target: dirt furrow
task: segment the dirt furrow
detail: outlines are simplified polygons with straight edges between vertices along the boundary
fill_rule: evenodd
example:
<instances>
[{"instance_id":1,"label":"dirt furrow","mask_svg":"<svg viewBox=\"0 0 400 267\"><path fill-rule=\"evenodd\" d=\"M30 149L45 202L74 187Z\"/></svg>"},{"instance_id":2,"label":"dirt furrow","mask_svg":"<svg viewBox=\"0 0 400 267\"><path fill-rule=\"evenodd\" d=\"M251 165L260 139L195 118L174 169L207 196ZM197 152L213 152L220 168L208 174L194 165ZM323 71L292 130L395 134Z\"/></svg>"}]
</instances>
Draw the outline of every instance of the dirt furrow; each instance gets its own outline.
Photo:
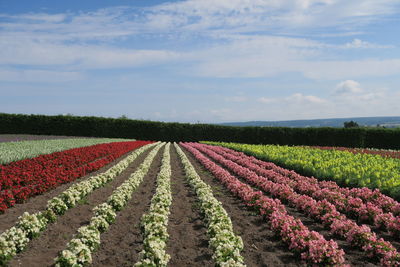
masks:
<instances>
[{"instance_id":1,"label":"dirt furrow","mask_svg":"<svg viewBox=\"0 0 400 267\"><path fill-rule=\"evenodd\" d=\"M28 245L26 250L17 255L10 263L10 266L49 266L53 264L55 256L66 247L67 242L71 240L79 227L88 224L91 217L93 216L92 209L99 204L105 202L115 189L125 181L137 168L143 161L149 152L147 150L132 162L124 172L104 187L98 189L91 193L83 202L83 203L69 210L54 223L49 225L47 229L36 239L32 240Z\"/></svg>"},{"instance_id":2,"label":"dirt furrow","mask_svg":"<svg viewBox=\"0 0 400 267\"><path fill-rule=\"evenodd\" d=\"M140 221L143 214L148 211L151 199L155 192L156 186L156 178L161 166L161 160L164 149L163 146L154 159L150 168L142 183L139 186L137 190L133 193L133 197L128 202L124 209L118 213L115 221L105 233L101 235L101 244L97 251L93 254L93 266L132 266L137 261L139 252L143 249L143 239L140 227Z\"/></svg>"},{"instance_id":3,"label":"dirt furrow","mask_svg":"<svg viewBox=\"0 0 400 267\"><path fill-rule=\"evenodd\" d=\"M175 148L171 147L171 167L172 169L171 184L173 198L171 208L171 213L169 217L168 232L170 236L167 247L167 252L171 257L169 266L213 266L212 251L208 247L208 239L206 233L206 228L203 222L195 195L186 181L184 170L180 160L176 152Z\"/></svg>"}]
</instances>

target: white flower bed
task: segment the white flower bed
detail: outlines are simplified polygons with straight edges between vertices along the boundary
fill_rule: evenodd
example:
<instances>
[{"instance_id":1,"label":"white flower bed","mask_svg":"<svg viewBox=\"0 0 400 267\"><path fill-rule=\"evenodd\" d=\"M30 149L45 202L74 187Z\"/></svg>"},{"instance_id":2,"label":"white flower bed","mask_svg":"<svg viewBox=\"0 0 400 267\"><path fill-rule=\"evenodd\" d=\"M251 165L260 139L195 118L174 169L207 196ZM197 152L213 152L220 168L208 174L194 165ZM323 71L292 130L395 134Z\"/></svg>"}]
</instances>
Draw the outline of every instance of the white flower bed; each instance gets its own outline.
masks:
<instances>
[{"instance_id":1,"label":"white flower bed","mask_svg":"<svg viewBox=\"0 0 400 267\"><path fill-rule=\"evenodd\" d=\"M56 197L48 201L47 207L45 211L36 213L31 215L27 212L18 218L18 221L15 226L0 234L0 265L4 264L25 248L29 241L40 234L40 232L46 229L48 223L53 222L57 219L57 217L63 214L69 209L73 207L81 200L98 188L103 186L112 180L121 173L141 154L148 149L158 144L158 142L141 147L134 151L124 159L106 171L79 183L73 185Z\"/></svg>"},{"instance_id":2,"label":"white flower bed","mask_svg":"<svg viewBox=\"0 0 400 267\"><path fill-rule=\"evenodd\" d=\"M166 253L166 247L169 236L167 231L168 219L170 212L170 206L172 202L172 197L170 177L171 177L170 152L170 143L167 143L163 156L161 169L157 177L157 189L151 201L149 212L143 216L141 224L143 228L144 241L143 239L144 248L139 255L139 261L134 266L146 267L149 266L157 266L166 267L171 256Z\"/></svg>"},{"instance_id":3,"label":"white flower bed","mask_svg":"<svg viewBox=\"0 0 400 267\"><path fill-rule=\"evenodd\" d=\"M183 164L187 180L195 192L201 204L201 209L204 214L207 225L207 234L210 238L209 245L213 252L213 258L217 266L245 266L240 251L243 250L243 243L241 237L234 235L232 223L227 213L220 202L213 196L210 186L203 182L186 156L176 143L174 145Z\"/></svg>"},{"instance_id":4,"label":"white flower bed","mask_svg":"<svg viewBox=\"0 0 400 267\"><path fill-rule=\"evenodd\" d=\"M91 254L100 244L100 234L106 231L110 225L114 222L116 216L116 212L121 210L132 196L133 192L137 189L150 168L152 162L157 153L164 143L159 143L148 155L141 165L138 168L123 184L113 191L112 195L108 198L107 202L99 205L93 209L94 213L89 225L83 226L78 229L78 234L67 245L67 249L61 252L59 256L55 260L55 266L61 267L68 266L79 267L91 264L92 260Z\"/></svg>"}]
</instances>

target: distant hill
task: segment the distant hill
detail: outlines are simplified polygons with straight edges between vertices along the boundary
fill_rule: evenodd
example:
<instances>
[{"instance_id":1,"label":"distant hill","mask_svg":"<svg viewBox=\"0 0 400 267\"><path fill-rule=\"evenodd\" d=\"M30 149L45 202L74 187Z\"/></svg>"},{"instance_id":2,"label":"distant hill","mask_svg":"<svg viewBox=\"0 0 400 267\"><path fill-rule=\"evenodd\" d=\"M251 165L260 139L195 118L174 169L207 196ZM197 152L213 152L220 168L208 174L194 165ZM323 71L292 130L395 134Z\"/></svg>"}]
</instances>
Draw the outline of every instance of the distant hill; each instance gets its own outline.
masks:
<instances>
[{"instance_id":1,"label":"distant hill","mask_svg":"<svg viewBox=\"0 0 400 267\"><path fill-rule=\"evenodd\" d=\"M343 123L347 121L355 121L361 126L375 127L378 125L388 128L400 127L400 117L354 117L352 118L340 118L324 119L302 120L275 121L259 121L237 122L233 122L221 123L218 125L235 126L263 126L286 127L343 127Z\"/></svg>"}]
</instances>

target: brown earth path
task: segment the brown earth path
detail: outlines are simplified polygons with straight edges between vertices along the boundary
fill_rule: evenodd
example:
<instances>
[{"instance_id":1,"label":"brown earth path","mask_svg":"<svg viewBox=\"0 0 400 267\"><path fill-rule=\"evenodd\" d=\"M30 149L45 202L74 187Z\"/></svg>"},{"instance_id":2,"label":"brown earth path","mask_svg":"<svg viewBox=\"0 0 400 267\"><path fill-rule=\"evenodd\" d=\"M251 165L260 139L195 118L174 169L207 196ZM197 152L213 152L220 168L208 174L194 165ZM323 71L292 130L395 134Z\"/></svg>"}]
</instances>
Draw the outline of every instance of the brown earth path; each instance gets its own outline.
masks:
<instances>
[{"instance_id":1,"label":"brown earth path","mask_svg":"<svg viewBox=\"0 0 400 267\"><path fill-rule=\"evenodd\" d=\"M88 224L92 216L93 216L92 209L99 204L104 203L114 190L126 180L137 168L143 161L148 152L146 151L132 162L126 170L105 186L94 191L88 196L84 204L79 205L69 210L54 223L49 225L47 229L36 239L32 240L28 245L26 249L11 260L9 266L51 266L54 262L54 258L65 248L67 243L71 240L79 227ZM160 159L159 152L154 160L157 163Z\"/></svg>"},{"instance_id":2,"label":"brown earth path","mask_svg":"<svg viewBox=\"0 0 400 267\"><path fill-rule=\"evenodd\" d=\"M142 249L142 243L143 239L141 234L140 221L142 216L149 208L151 199L155 192L156 186L156 177L160 169L161 163L161 159L165 146L160 149L160 150L154 159L148 172L142 182L134 193L132 197L122 211L117 212L117 216L115 221L106 232L101 235L101 243L99 247L92 256L93 261L92 266L131 266L135 263L139 253Z\"/></svg>"},{"instance_id":3,"label":"brown earth path","mask_svg":"<svg viewBox=\"0 0 400 267\"><path fill-rule=\"evenodd\" d=\"M171 178L172 202L169 219L168 226L169 239L167 245L167 252L171 257L169 262L169 266L213 266L212 254L212 250L208 248L208 239L206 235L206 227L202 220L202 216L199 209L199 203L196 199L196 196L186 181L185 174L182 165L174 147L171 145L171 167L172 173Z\"/></svg>"}]
</instances>

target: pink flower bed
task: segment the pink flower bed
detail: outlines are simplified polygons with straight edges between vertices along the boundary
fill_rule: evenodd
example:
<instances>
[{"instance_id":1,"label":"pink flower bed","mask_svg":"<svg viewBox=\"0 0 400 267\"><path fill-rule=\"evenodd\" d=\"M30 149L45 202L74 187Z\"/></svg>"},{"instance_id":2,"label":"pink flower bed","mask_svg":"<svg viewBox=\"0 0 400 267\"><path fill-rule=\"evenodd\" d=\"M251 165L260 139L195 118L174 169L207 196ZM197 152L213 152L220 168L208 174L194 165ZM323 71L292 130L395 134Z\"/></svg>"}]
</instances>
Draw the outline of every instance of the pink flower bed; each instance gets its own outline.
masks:
<instances>
[{"instance_id":1,"label":"pink flower bed","mask_svg":"<svg viewBox=\"0 0 400 267\"><path fill-rule=\"evenodd\" d=\"M263 195L261 191L255 191L248 185L242 182L233 176L227 171L210 160L203 155L196 149L185 143L179 143L184 147L208 170L230 190L234 194L243 200L247 206L255 207L270 223L269 225L272 230L279 235L292 251L299 253L303 260L314 265L323 266L344 266L344 251L340 249L335 241L331 240L327 241L322 235L314 231L310 231L307 227L303 225L301 221L287 214L285 207L279 200L275 200Z\"/></svg>"},{"instance_id":2,"label":"pink flower bed","mask_svg":"<svg viewBox=\"0 0 400 267\"><path fill-rule=\"evenodd\" d=\"M351 196L356 198L360 198L365 203L369 202L380 208L385 212L392 212L395 216L400 215L400 203L396 201L392 198L381 193L379 189L372 190L366 187L360 188L353 188L341 187L337 185L334 181L320 181L312 177L308 177L302 176L293 171L282 168L270 162L266 162L253 157L248 156L244 153L233 150L223 147L217 147L222 151L230 153L237 156L248 158L251 162L269 170L273 170L283 175L293 179L299 178L307 180L311 183L316 184L321 188L326 188L332 191L336 191L346 196Z\"/></svg>"},{"instance_id":3,"label":"pink flower bed","mask_svg":"<svg viewBox=\"0 0 400 267\"><path fill-rule=\"evenodd\" d=\"M243 178L251 184L256 186L278 198L303 211L310 216L321 222L326 226L330 228L332 233L336 234L344 238L353 246L359 247L363 251L367 252L367 256L380 259L380 263L385 266L396 266L400 265L400 255L394 247L388 242L376 236L367 225L360 226L355 223L339 212L334 205L325 199L317 200L307 195L297 193L292 189L300 182L276 173L270 170L266 170L268 173L267 177L259 176L257 173L230 160L225 158L226 154L222 155L216 153L205 145L196 143L185 144L194 149L198 149L220 164L224 166L237 175ZM355 199L348 204L358 207L363 203L361 199ZM279 180L279 183L269 180L270 176L275 180ZM242 161L249 160L242 157ZM219 146L212 149L219 149Z\"/></svg>"},{"instance_id":4,"label":"pink flower bed","mask_svg":"<svg viewBox=\"0 0 400 267\"><path fill-rule=\"evenodd\" d=\"M201 145L242 166L246 167L261 176L265 177L274 182L288 185L298 193L307 195L319 200L325 199L334 205L341 212L361 222L366 222L374 225L378 227L387 229L393 236L399 237L400 233L400 216L394 216L392 212L385 212L390 205L394 211L400 207L392 198L377 193L380 191L373 191L367 188L340 188L335 182L319 181L317 179L299 175L293 171L289 171L273 164L264 162L248 156L242 153L225 148L215 146ZM357 196L363 195L362 199ZM371 202L366 200L371 198Z\"/></svg>"}]
</instances>

